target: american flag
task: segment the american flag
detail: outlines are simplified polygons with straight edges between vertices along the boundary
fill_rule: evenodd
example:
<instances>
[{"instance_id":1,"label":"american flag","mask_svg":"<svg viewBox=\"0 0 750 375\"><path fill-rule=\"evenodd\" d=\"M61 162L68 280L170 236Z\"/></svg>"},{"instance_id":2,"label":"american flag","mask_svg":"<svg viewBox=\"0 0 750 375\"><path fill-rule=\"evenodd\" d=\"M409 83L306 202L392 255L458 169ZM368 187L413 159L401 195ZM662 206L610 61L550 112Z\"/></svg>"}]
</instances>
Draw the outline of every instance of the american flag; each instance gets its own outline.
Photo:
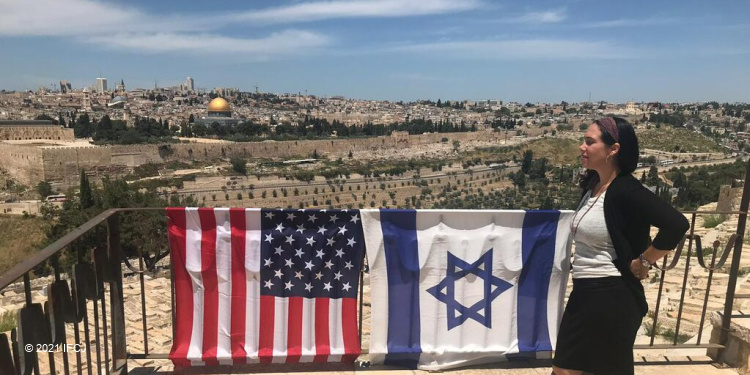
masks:
<instances>
[{"instance_id":1,"label":"american flag","mask_svg":"<svg viewBox=\"0 0 750 375\"><path fill-rule=\"evenodd\" d=\"M364 251L364 242L360 213L356 210L287 210L208 208L167 208L168 226L175 291L175 335L170 357L177 366L271 362L277 363L354 361L361 352L358 336L357 315L358 282Z\"/></svg>"}]
</instances>

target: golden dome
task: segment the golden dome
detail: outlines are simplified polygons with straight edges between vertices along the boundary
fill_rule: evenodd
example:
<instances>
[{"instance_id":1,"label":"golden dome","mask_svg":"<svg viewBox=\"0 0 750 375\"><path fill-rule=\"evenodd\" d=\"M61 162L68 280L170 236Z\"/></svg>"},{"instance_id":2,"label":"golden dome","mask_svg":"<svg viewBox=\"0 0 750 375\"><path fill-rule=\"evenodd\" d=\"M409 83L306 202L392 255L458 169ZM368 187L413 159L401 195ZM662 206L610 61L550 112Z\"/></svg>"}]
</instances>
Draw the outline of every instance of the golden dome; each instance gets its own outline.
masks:
<instances>
[{"instance_id":1,"label":"golden dome","mask_svg":"<svg viewBox=\"0 0 750 375\"><path fill-rule=\"evenodd\" d=\"M218 97L214 99L208 104L208 111L211 112L229 112L230 110L230 105L225 99Z\"/></svg>"}]
</instances>

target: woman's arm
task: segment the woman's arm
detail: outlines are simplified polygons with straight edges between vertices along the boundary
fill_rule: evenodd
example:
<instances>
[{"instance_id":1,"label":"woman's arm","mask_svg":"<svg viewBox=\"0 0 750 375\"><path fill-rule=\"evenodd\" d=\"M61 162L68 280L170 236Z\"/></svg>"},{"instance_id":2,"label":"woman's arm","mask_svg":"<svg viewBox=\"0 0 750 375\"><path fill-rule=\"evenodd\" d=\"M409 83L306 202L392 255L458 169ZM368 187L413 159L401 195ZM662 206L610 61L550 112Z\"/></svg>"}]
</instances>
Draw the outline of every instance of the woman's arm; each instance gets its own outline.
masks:
<instances>
[{"instance_id":1,"label":"woman's arm","mask_svg":"<svg viewBox=\"0 0 750 375\"><path fill-rule=\"evenodd\" d=\"M652 243L642 254L643 260L636 258L631 263L630 268L634 275L641 279L647 276L649 265L655 263L677 246L684 235L689 229L690 225L687 219L678 211L669 204L665 202L643 186L639 186L626 194L624 209L630 209L636 220L645 220L649 225L656 226L659 230Z\"/></svg>"}]
</instances>

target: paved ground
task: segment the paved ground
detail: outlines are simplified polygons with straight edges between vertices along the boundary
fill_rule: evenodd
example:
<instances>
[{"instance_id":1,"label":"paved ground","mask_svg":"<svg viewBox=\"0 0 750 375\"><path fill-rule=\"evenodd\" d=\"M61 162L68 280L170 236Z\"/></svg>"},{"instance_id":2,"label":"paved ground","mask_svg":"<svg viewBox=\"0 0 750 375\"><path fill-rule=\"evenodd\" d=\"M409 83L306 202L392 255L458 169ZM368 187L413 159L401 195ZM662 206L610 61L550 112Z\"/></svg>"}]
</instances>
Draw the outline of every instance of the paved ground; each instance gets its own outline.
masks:
<instances>
[{"instance_id":1,"label":"paved ground","mask_svg":"<svg viewBox=\"0 0 750 375\"><path fill-rule=\"evenodd\" d=\"M314 373L324 375L332 375L362 373L368 375L394 375L429 374L432 372L416 370L404 370L393 368L376 367L366 368L356 368L344 366L296 365L282 367L272 366L263 366L200 368L180 369L175 371L171 365L167 364L161 366L157 365L132 369L129 374L138 375L204 374L289 374ZM737 375L736 370L728 368L722 369L708 363L709 358L705 357L690 358L684 357L661 357L648 359L654 363L640 362L636 365L636 375ZM518 361L439 372L454 375L486 375L499 373L513 375L551 375L551 362L547 360L537 360L535 361Z\"/></svg>"}]
</instances>

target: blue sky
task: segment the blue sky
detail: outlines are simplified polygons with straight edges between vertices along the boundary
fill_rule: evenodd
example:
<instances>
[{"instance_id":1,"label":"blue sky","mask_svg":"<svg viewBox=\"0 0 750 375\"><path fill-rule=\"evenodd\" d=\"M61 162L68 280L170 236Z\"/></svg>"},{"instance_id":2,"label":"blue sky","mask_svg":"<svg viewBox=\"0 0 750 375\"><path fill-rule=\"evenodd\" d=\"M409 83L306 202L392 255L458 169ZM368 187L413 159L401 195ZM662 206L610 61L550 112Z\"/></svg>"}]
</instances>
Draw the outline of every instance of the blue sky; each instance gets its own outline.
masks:
<instances>
[{"instance_id":1,"label":"blue sky","mask_svg":"<svg viewBox=\"0 0 750 375\"><path fill-rule=\"evenodd\" d=\"M66 79L79 88L93 83L98 75L107 77L111 85L123 78L128 88L177 85L191 75L199 88L227 87L274 92L305 92L321 96L342 95L355 98L385 100L444 99L499 99L507 101L553 102L594 100L623 101L750 101L750 1L604 1L372 0L291 1L202 1L0 0L0 89L34 89Z\"/></svg>"}]
</instances>

